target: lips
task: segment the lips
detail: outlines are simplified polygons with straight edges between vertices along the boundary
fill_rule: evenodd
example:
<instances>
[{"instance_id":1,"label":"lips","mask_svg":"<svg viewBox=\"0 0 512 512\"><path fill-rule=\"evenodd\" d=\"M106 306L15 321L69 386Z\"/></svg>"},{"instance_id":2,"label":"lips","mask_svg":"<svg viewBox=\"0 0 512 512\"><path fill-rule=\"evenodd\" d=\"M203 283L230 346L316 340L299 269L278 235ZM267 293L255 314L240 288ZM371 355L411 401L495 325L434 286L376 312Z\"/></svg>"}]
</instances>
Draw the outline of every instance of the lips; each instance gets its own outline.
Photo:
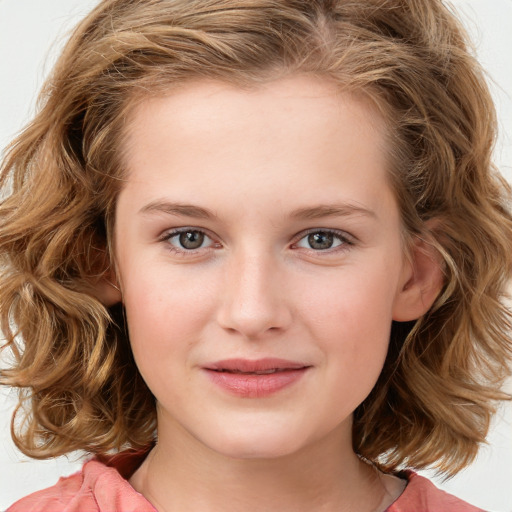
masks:
<instances>
[{"instance_id":1,"label":"lips","mask_svg":"<svg viewBox=\"0 0 512 512\"><path fill-rule=\"evenodd\" d=\"M311 366L298 362L274 358L265 358L257 360L235 359L228 359L205 365L204 369L211 381L224 391L237 396L247 398L259 398L271 395L299 381Z\"/></svg>"}]
</instances>

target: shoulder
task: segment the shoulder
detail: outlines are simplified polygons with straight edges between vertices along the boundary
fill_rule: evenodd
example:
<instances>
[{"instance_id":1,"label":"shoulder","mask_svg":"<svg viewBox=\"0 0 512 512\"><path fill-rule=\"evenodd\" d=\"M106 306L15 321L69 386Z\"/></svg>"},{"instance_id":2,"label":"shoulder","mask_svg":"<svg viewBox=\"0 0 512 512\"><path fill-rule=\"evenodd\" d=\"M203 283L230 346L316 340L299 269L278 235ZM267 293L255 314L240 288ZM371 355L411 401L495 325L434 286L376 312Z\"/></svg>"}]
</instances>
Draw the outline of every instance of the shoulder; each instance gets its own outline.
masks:
<instances>
[{"instance_id":1,"label":"shoulder","mask_svg":"<svg viewBox=\"0 0 512 512\"><path fill-rule=\"evenodd\" d=\"M86 510L90 512L98 512L106 510L113 512L119 511L126 512L155 512L154 507L140 494L133 489L127 480L123 478L117 469L97 460L92 460L84 464L81 471L70 476L61 478L54 486L34 493L14 503L6 512L82 512Z\"/></svg>"},{"instance_id":2,"label":"shoulder","mask_svg":"<svg viewBox=\"0 0 512 512\"><path fill-rule=\"evenodd\" d=\"M407 477L408 483L402 495L388 508L386 512L409 512L413 511L424 512L438 512L442 510L444 512L484 512L483 510L473 506L444 491L440 490L429 480L413 472L407 472Z\"/></svg>"},{"instance_id":3,"label":"shoulder","mask_svg":"<svg viewBox=\"0 0 512 512\"><path fill-rule=\"evenodd\" d=\"M18 501L8 508L6 512L30 512L66 510L74 510L68 506L73 497L80 493L83 478L81 473L77 473L67 477L60 478L57 484L49 488L38 491ZM86 500L82 500L84 504L93 511L97 509L89 506Z\"/></svg>"}]
</instances>

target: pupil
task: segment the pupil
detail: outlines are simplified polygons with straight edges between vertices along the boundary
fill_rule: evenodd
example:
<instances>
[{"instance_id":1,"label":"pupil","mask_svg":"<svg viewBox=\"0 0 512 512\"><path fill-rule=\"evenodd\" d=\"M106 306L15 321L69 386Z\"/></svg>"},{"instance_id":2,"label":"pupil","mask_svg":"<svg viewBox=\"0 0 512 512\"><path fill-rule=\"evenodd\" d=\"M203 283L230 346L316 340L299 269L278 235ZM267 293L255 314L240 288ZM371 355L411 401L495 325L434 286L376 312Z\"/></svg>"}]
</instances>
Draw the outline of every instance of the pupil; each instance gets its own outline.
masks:
<instances>
[{"instance_id":1,"label":"pupil","mask_svg":"<svg viewBox=\"0 0 512 512\"><path fill-rule=\"evenodd\" d=\"M319 232L319 233L310 234L308 237L308 242L311 248L321 250L325 250L331 248L333 244L333 235L328 233Z\"/></svg>"},{"instance_id":2,"label":"pupil","mask_svg":"<svg viewBox=\"0 0 512 512\"><path fill-rule=\"evenodd\" d=\"M189 232L184 232L180 234L179 239L180 243L184 248L189 249L195 249L200 248L204 241L204 234L198 231L187 231Z\"/></svg>"}]
</instances>

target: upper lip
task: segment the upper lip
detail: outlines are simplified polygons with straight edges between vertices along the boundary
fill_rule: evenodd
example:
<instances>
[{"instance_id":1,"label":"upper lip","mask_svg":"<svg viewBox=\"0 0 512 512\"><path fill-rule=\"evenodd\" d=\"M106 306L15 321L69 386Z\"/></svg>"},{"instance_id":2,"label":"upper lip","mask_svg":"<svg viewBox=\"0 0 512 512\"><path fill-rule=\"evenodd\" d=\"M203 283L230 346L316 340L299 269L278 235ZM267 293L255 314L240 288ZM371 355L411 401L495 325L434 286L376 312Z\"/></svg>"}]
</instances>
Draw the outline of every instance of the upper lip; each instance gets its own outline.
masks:
<instances>
[{"instance_id":1,"label":"upper lip","mask_svg":"<svg viewBox=\"0 0 512 512\"><path fill-rule=\"evenodd\" d=\"M265 358L254 360L236 358L217 361L204 365L204 368L208 370L242 372L246 373L273 370L289 370L306 368L312 365L303 364L305 363L276 358Z\"/></svg>"}]
</instances>

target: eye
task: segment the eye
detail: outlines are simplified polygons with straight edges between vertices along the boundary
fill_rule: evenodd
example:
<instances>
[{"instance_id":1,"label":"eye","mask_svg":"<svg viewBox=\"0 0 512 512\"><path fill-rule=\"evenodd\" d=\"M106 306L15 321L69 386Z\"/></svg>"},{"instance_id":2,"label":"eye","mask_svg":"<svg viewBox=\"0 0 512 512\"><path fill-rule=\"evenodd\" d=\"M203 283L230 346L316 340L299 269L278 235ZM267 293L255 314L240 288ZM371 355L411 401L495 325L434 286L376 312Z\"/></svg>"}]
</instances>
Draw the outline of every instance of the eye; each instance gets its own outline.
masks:
<instances>
[{"instance_id":1,"label":"eye","mask_svg":"<svg viewBox=\"0 0 512 512\"><path fill-rule=\"evenodd\" d=\"M352 245L352 243L347 236L337 232L328 230L318 230L310 232L299 240L294 246L319 251L324 251L336 248L343 245Z\"/></svg>"},{"instance_id":2,"label":"eye","mask_svg":"<svg viewBox=\"0 0 512 512\"><path fill-rule=\"evenodd\" d=\"M198 249L210 247L214 245L213 241L205 232L195 229L186 228L174 231L166 234L162 239L170 244L174 250L181 251L193 251Z\"/></svg>"}]
</instances>

